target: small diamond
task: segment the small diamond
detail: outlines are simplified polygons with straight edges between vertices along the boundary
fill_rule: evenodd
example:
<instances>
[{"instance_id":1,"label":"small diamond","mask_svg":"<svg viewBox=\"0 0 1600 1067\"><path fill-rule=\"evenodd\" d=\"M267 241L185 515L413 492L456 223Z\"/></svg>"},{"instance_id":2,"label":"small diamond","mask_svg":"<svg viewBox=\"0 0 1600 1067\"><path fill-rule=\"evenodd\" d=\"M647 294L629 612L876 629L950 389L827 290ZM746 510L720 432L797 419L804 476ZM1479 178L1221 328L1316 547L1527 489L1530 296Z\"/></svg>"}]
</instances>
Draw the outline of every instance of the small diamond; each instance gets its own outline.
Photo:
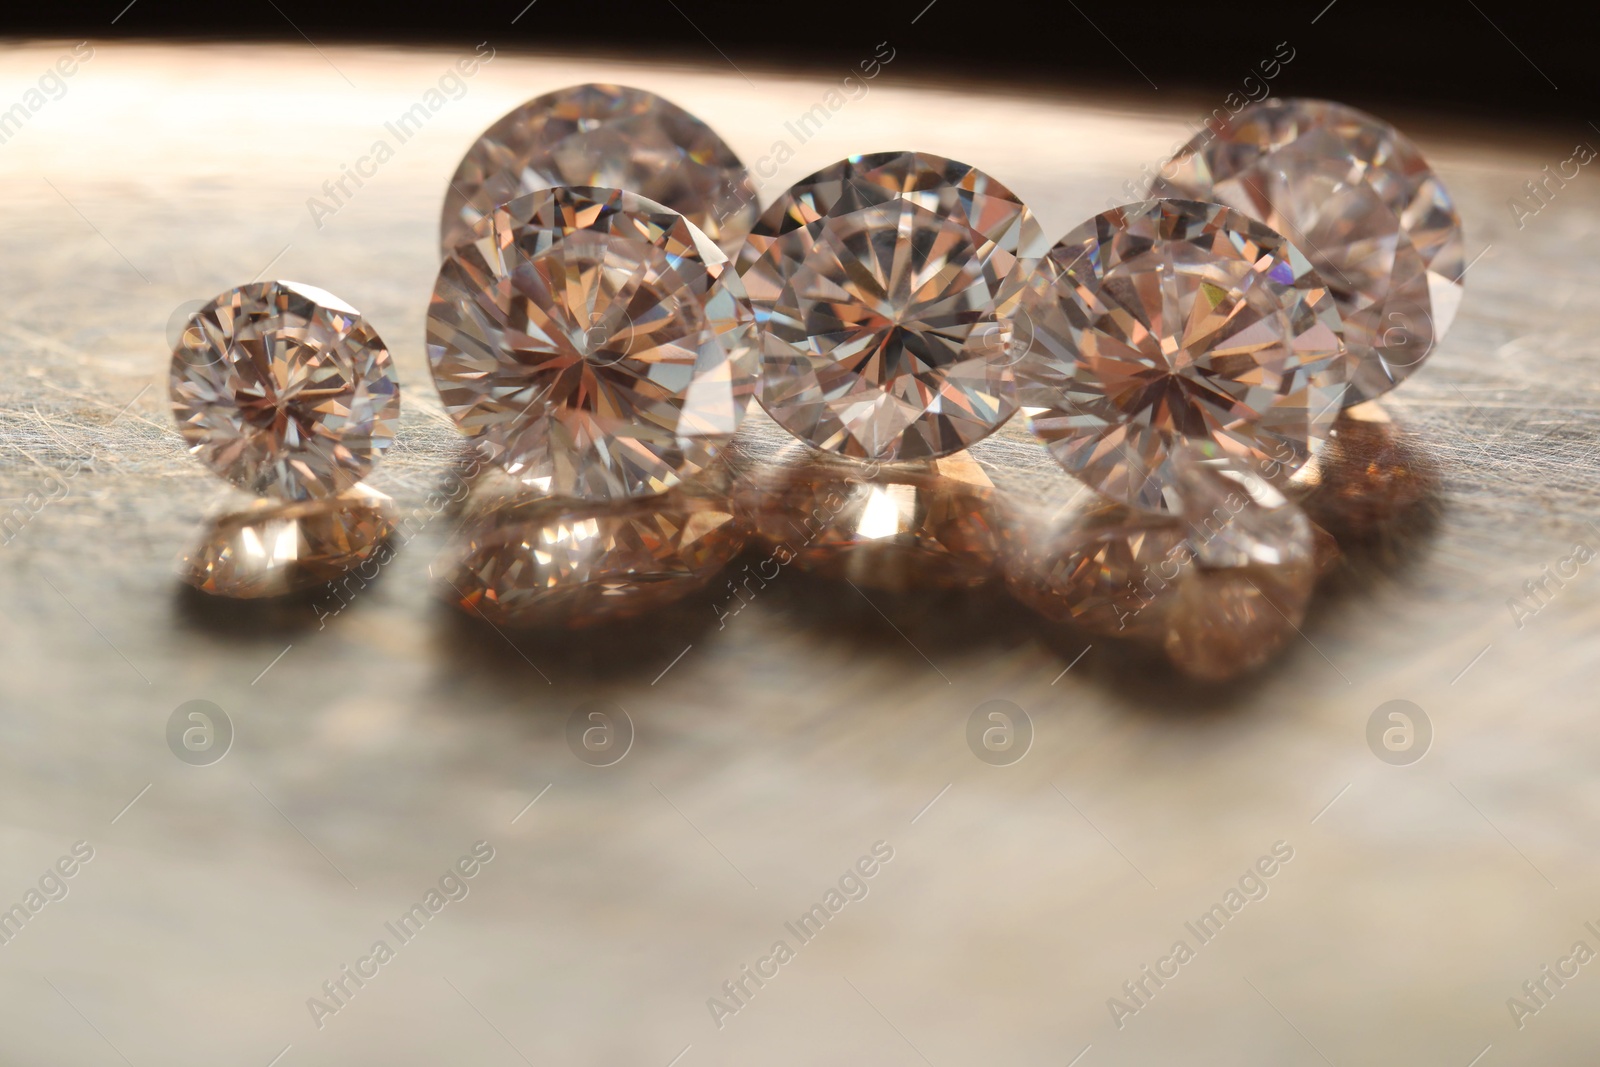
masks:
<instances>
[{"instance_id":1,"label":"small diamond","mask_svg":"<svg viewBox=\"0 0 1600 1067\"><path fill-rule=\"evenodd\" d=\"M1449 327L1462 297L1463 248L1460 219L1445 188L1412 142L1388 123L1344 105L1319 100L1263 100L1197 136L1164 166L1149 195L1220 202L1268 225L1297 244L1332 291L1344 324L1346 343L1356 361L1346 402L1352 405L1382 395L1416 370Z\"/></svg>"},{"instance_id":2,"label":"small diamond","mask_svg":"<svg viewBox=\"0 0 1600 1067\"><path fill-rule=\"evenodd\" d=\"M1197 446L1212 456L1246 459L1271 480L1283 480L1321 446L1340 410L1348 364L1332 299L1302 254L1275 232L1225 207L1182 201L1144 201L1097 215L1064 236L1031 280L1016 321L1028 353L1017 363L1018 395L1034 433L1063 467L1114 501L1150 511L1170 509L1169 491L1177 480L1171 463L1180 446Z\"/></svg>"},{"instance_id":3,"label":"small diamond","mask_svg":"<svg viewBox=\"0 0 1600 1067\"><path fill-rule=\"evenodd\" d=\"M173 353L169 393L180 431L194 454L223 477L250 492L294 500L334 495L358 483L392 442L399 414L399 388L387 348L358 312L325 291L294 282L276 281L245 285L223 293L191 317Z\"/></svg>"},{"instance_id":4,"label":"small diamond","mask_svg":"<svg viewBox=\"0 0 1600 1067\"><path fill-rule=\"evenodd\" d=\"M531 194L505 204L480 221L474 239L454 248L441 269L429 311L427 351L446 412L500 464L525 482L554 494L601 499L657 494L704 468L733 436L754 394L757 359L752 311L737 276L714 244L683 217L644 198L612 189L562 189Z\"/></svg>"},{"instance_id":5,"label":"small diamond","mask_svg":"<svg viewBox=\"0 0 1600 1067\"><path fill-rule=\"evenodd\" d=\"M455 555L432 568L444 595L470 615L481 616L498 625L580 627L635 617L674 602L705 586L744 546L744 533L725 500L677 491L649 500L574 503L544 499L509 500L478 514L468 523Z\"/></svg>"},{"instance_id":6,"label":"small diamond","mask_svg":"<svg viewBox=\"0 0 1600 1067\"><path fill-rule=\"evenodd\" d=\"M803 570L899 593L921 588L976 587L995 575L1002 524L995 488L979 466L964 453L936 460L874 467L819 454L796 444L746 484L741 500L748 508L751 526L773 551L756 569L758 582L775 577L777 568L793 562Z\"/></svg>"},{"instance_id":7,"label":"small diamond","mask_svg":"<svg viewBox=\"0 0 1600 1067\"><path fill-rule=\"evenodd\" d=\"M508 113L483 132L459 164L445 197L440 240L445 254L470 239L476 222L494 208L522 195L560 186L619 188L639 194L682 214L731 254L743 238L757 212L757 194L748 172L731 150L706 124L676 105L644 90L605 84L583 84L542 95Z\"/></svg>"},{"instance_id":8,"label":"small diamond","mask_svg":"<svg viewBox=\"0 0 1600 1067\"><path fill-rule=\"evenodd\" d=\"M374 567L385 561L378 555L394 532L386 496L359 485L337 496L317 500L281 503L263 501L209 523L201 542L180 560L180 579L202 591L217 596L248 599L277 596L316 587L335 580L375 559ZM362 583L377 575L361 574Z\"/></svg>"},{"instance_id":9,"label":"small diamond","mask_svg":"<svg viewBox=\"0 0 1600 1067\"><path fill-rule=\"evenodd\" d=\"M1005 187L974 168L936 156L901 152L852 157L808 177L787 191L764 212L739 257L739 267L763 328L763 405L773 418L801 440L823 450L870 459L921 459L962 451L1003 424L1015 409L1010 319L1024 283L1046 248L1042 232L1029 210Z\"/></svg>"}]
</instances>

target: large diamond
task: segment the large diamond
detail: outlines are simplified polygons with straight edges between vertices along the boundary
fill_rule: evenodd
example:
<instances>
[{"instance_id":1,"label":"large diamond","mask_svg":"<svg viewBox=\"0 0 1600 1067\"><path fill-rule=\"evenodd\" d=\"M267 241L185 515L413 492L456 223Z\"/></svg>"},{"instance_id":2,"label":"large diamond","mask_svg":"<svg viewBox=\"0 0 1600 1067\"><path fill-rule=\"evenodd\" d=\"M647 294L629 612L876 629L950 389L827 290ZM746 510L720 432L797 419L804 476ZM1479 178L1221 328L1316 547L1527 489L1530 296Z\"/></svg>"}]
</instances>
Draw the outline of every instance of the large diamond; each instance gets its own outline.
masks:
<instances>
[{"instance_id":1,"label":"large diamond","mask_svg":"<svg viewBox=\"0 0 1600 1067\"><path fill-rule=\"evenodd\" d=\"M772 417L800 439L823 450L872 459L915 459L941 456L964 449L1002 424L1015 410L1010 317L1046 242L1031 212L1005 187L974 168L936 156L903 152L851 157L796 183L764 212L739 257L739 267L762 327L763 404Z\"/></svg>"},{"instance_id":2,"label":"large diamond","mask_svg":"<svg viewBox=\"0 0 1600 1067\"><path fill-rule=\"evenodd\" d=\"M247 284L221 294L191 317L174 351L170 375L170 396L178 426L192 453L229 481L254 493L293 500L336 495L361 480L392 441L399 413L399 388L387 348L357 311L323 290L293 282L275 281Z\"/></svg>"},{"instance_id":3,"label":"large diamond","mask_svg":"<svg viewBox=\"0 0 1600 1067\"><path fill-rule=\"evenodd\" d=\"M1270 229L1220 205L1168 200L1139 202L1095 216L1062 238L1031 281L1016 322L1028 354L1016 365L1020 398L1033 431L1065 468L1116 502L1154 511L1172 509L1173 461L1180 446L1199 447L1206 455L1244 459L1270 480L1281 481L1323 443L1340 410L1349 364L1332 298L1297 248Z\"/></svg>"},{"instance_id":4,"label":"large diamond","mask_svg":"<svg viewBox=\"0 0 1600 1067\"><path fill-rule=\"evenodd\" d=\"M1218 202L1235 208L1279 231L1302 249L1332 291L1345 326L1345 341L1357 361L1345 403L1355 404L1385 393L1416 370L1448 328L1460 302L1463 269L1460 219L1447 192L1412 142L1387 123L1342 104L1303 99L1262 101L1197 136L1164 166L1149 195Z\"/></svg>"},{"instance_id":5,"label":"large diamond","mask_svg":"<svg viewBox=\"0 0 1600 1067\"><path fill-rule=\"evenodd\" d=\"M717 246L680 215L634 194L606 189L556 189L519 198L491 212L443 263L429 310L427 347L432 371L448 414L510 473L552 494L604 499L657 494L702 469L732 437L749 406L757 371L753 316L738 278Z\"/></svg>"},{"instance_id":6,"label":"large diamond","mask_svg":"<svg viewBox=\"0 0 1600 1067\"><path fill-rule=\"evenodd\" d=\"M542 95L509 112L480 135L459 164L445 197L440 239L445 253L470 239L476 221L501 204L522 195L559 186L604 187L633 191L684 215L730 253L742 240L757 212L757 194L746 168L717 134L688 112L652 93L614 84L582 84Z\"/></svg>"}]
</instances>

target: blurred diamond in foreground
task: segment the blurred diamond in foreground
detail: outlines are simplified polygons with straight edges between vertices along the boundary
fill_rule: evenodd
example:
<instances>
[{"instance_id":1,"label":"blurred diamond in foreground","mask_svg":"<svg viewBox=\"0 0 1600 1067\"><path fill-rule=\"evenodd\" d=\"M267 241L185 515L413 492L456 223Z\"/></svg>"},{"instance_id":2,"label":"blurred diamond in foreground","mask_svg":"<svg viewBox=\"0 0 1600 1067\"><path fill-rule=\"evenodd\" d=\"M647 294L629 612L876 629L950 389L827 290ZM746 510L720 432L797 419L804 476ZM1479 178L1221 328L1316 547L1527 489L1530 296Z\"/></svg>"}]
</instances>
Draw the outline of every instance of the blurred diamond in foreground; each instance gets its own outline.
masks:
<instances>
[{"instance_id":1,"label":"blurred diamond in foreground","mask_svg":"<svg viewBox=\"0 0 1600 1067\"><path fill-rule=\"evenodd\" d=\"M1271 100L1252 105L1212 129L1204 130L1164 166L1149 195L1218 202L1238 210L1284 235L1304 252L1332 292L1345 327L1345 340L1356 361L1346 404L1360 403L1385 393L1416 370L1450 326L1462 295L1463 249L1460 219L1447 191L1412 142L1390 124L1342 104L1310 99Z\"/></svg>"}]
</instances>

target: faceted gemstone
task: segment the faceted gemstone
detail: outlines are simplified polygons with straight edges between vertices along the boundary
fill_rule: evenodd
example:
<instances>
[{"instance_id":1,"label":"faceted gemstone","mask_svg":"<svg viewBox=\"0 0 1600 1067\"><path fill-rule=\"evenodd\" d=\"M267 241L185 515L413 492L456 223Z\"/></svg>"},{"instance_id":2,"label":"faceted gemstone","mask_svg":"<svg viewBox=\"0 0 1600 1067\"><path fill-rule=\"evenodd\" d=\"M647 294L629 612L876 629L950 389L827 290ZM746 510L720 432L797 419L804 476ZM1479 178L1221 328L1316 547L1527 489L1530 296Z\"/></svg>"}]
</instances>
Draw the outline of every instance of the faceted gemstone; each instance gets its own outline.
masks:
<instances>
[{"instance_id":1,"label":"faceted gemstone","mask_svg":"<svg viewBox=\"0 0 1600 1067\"><path fill-rule=\"evenodd\" d=\"M639 194L687 217L731 255L757 214L757 193L747 170L721 138L684 109L644 90L605 84L583 84L542 95L509 112L480 135L459 164L445 197L440 240L445 254L473 238L474 225L492 209L520 196L560 186L618 188Z\"/></svg>"},{"instance_id":2,"label":"faceted gemstone","mask_svg":"<svg viewBox=\"0 0 1600 1067\"><path fill-rule=\"evenodd\" d=\"M1331 290L1344 323L1346 343L1357 361L1346 402L1352 404L1378 397L1414 372L1447 330L1457 310L1462 290L1463 252L1460 219L1446 190L1412 142L1387 123L1343 104L1308 99L1268 99L1200 133L1163 168L1149 195L1218 202L1236 209L1282 233L1303 250Z\"/></svg>"},{"instance_id":3,"label":"faceted gemstone","mask_svg":"<svg viewBox=\"0 0 1600 1067\"><path fill-rule=\"evenodd\" d=\"M454 248L441 268L429 310L426 350L446 411L494 460L532 486L554 494L600 500L658 494L705 467L730 440L749 407L758 368L753 315L738 278L720 249L682 216L639 196L615 190L561 188L533 194L500 206L478 223L475 238Z\"/></svg>"},{"instance_id":4,"label":"faceted gemstone","mask_svg":"<svg viewBox=\"0 0 1600 1067\"><path fill-rule=\"evenodd\" d=\"M273 281L244 285L221 294L191 317L172 355L169 389L176 420L191 452L226 479L251 492L294 500L336 495L361 481L393 439L399 415L399 387L387 348L358 312L324 290L294 282Z\"/></svg>"},{"instance_id":5,"label":"faceted gemstone","mask_svg":"<svg viewBox=\"0 0 1600 1067\"><path fill-rule=\"evenodd\" d=\"M512 499L478 514L464 529L457 552L432 568L445 596L467 612L497 625L579 627L633 617L667 605L707 585L744 545L744 534L725 499L676 491L648 500L573 503L539 498Z\"/></svg>"},{"instance_id":6,"label":"faceted gemstone","mask_svg":"<svg viewBox=\"0 0 1600 1067\"><path fill-rule=\"evenodd\" d=\"M339 579L353 569L379 566L386 561L387 543L394 530L388 497L360 484L334 497L287 503L256 501L252 506L210 522L200 543L180 559L180 579L207 594L234 598L257 598L278 596L315 587ZM364 573L364 580L376 575Z\"/></svg>"},{"instance_id":7,"label":"faceted gemstone","mask_svg":"<svg viewBox=\"0 0 1600 1067\"><path fill-rule=\"evenodd\" d=\"M1055 246L1030 282L1015 323L1028 352L1017 365L1018 395L1034 433L1063 467L1115 502L1150 511L1173 509L1174 457L1184 448L1247 461L1270 480L1283 481L1323 444L1340 409L1350 361L1340 340L1340 324L1328 292L1296 247L1266 227L1219 205L1170 200L1140 202L1100 214L1071 231Z\"/></svg>"},{"instance_id":8,"label":"faceted gemstone","mask_svg":"<svg viewBox=\"0 0 1600 1067\"><path fill-rule=\"evenodd\" d=\"M974 168L932 155L901 152L852 157L805 178L764 211L738 259L762 328L762 403L773 418L801 440L825 451L879 460L920 459L956 453L989 434L1015 411L1011 319L1025 281L1045 249L1043 233L1029 210L1004 186Z\"/></svg>"},{"instance_id":9,"label":"faceted gemstone","mask_svg":"<svg viewBox=\"0 0 1600 1067\"><path fill-rule=\"evenodd\" d=\"M795 446L745 489L750 525L771 550L770 565L774 568L792 563L804 570L874 588L903 593L915 588L975 587L989 580L996 571L1002 526L999 502L990 480L970 457L963 453L937 460L881 465L842 460Z\"/></svg>"}]
</instances>

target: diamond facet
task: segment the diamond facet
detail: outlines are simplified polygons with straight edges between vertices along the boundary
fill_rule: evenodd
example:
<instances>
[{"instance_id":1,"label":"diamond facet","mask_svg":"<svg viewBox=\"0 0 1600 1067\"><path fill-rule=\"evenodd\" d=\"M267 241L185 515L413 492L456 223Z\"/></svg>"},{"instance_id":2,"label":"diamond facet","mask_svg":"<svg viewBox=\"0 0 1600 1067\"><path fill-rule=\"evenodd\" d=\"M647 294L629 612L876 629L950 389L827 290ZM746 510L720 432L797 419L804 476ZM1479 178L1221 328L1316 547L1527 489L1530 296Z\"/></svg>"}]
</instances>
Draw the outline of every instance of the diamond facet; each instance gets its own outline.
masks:
<instances>
[{"instance_id":1,"label":"diamond facet","mask_svg":"<svg viewBox=\"0 0 1600 1067\"><path fill-rule=\"evenodd\" d=\"M793 435L820 449L868 459L919 459L951 454L990 434L1015 411L1010 320L1024 283L1046 248L1042 231L1029 210L1004 186L972 167L932 155L898 152L847 158L795 184L765 211L739 255L739 267L762 327L763 407Z\"/></svg>"},{"instance_id":2,"label":"diamond facet","mask_svg":"<svg viewBox=\"0 0 1600 1067\"><path fill-rule=\"evenodd\" d=\"M757 193L745 167L716 133L683 109L647 91L609 84L584 84L541 95L508 113L483 132L462 159L448 187L441 226L441 245L445 254L471 239L476 221L503 203L530 193L561 186L618 188L636 193L682 214L731 254L743 238L757 212Z\"/></svg>"},{"instance_id":3,"label":"diamond facet","mask_svg":"<svg viewBox=\"0 0 1600 1067\"><path fill-rule=\"evenodd\" d=\"M758 369L752 312L737 276L719 249L685 218L644 198L618 190L561 188L523 197L501 206L479 222L473 239L454 248L440 270L429 312L427 349L434 378L449 416L511 474L550 493L598 500L657 494L702 469L732 437L749 406Z\"/></svg>"},{"instance_id":4,"label":"diamond facet","mask_svg":"<svg viewBox=\"0 0 1600 1067\"><path fill-rule=\"evenodd\" d=\"M176 420L191 452L226 479L251 492L293 500L336 495L361 481L393 438L399 414L399 388L387 348L357 311L323 290L293 282L273 281L244 285L221 294L191 317L173 353L169 385Z\"/></svg>"},{"instance_id":5,"label":"diamond facet","mask_svg":"<svg viewBox=\"0 0 1600 1067\"><path fill-rule=\"evenodd\" d=\"M282 503L263 501L210 522L199 544L180 559L180 579L202 591L217 596L250 599L283 595L335 581L354 568L385 562L381 555L394 530L387 496L360 485L336 496L317 500ZM361 574L365 580L376 574Z\"/></svg>"},{"instance_id":6,"label":"diamond facet","mask_svg":"<svg viewBox=\"0 0 1600 1067\"><path fill-rule=\"evenodd\" d=\"M1357 362L1345 403L1354 404L1379 396L1413 373L1447 330L1461 301L1463 253L1460 219L1446 190L1411 141L1386 122L1342 104L1305 99L1262 100L1200 134L1164 166L1149 195L1218 202L1238 210L1286 236L1306 254L1333 294L1345 326L1345 340Z\"/></svg>"},{"instance_id":7,"label":"diamond facet","mask_svg":"<svg viewBox=\"0 0 1600 1067\"><path fill-rule=\"evenodd\" d=\"M1031 279L1016 321L1028 353L1017 363L1018 395L1034 432L1063 467L1114 501L1150 511L1172 509L1173 459L1181 447L1198 447L1212 456L1245 459L1271 480L1284 479L1322 445L1340 409L1349 366L1331 296L1296 247L1263 225L1219 205L1170 200L1140 202L1097 215L1063 237Z\"/></svg>"},{"instance_id":8,"label":"diamond facet","mask_svg":"<svg viewBox=\"0 0 1600 1067\"><path fill-rule=\"evenodd\" d=\"M445 595L469 614L482 616L497 625L580 627L634 617L664 606L704 587L742 549L745 534L724 500L675 491L654 499L581 504L543 499L510 500L488 510L469 522L455 557L434 567Z\"/></svg>"}]
</instances>

